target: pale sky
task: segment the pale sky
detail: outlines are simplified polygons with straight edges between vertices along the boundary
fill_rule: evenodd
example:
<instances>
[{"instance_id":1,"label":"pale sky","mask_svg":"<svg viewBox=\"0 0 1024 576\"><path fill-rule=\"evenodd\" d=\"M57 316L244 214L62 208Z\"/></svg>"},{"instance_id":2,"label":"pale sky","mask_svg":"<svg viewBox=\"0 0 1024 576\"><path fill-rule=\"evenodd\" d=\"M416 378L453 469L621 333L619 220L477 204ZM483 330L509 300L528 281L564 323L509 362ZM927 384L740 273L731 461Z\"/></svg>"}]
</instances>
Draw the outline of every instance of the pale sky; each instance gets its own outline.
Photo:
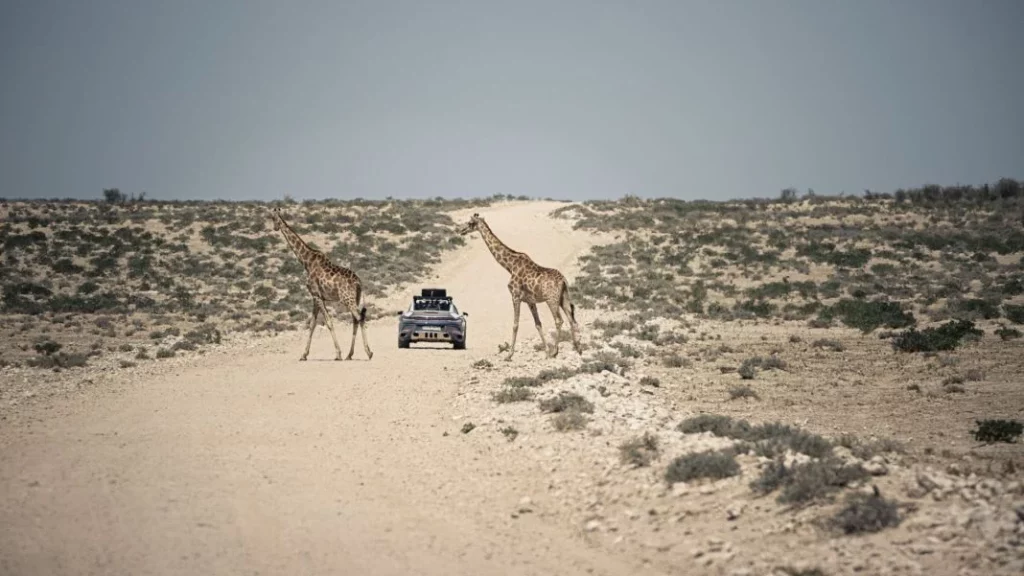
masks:
<instances>
[{"instance_id":1,"label":"pale sky","mask_svg":"<svg viewBox=\"0 0 1024 576\"><path fill-rule=\"evenodd\" d=\"M0 0L0 198L97 198L110 186L160 199L384 198L469 197L508 194L581 200L636 196L715 199L776 196L785 186L827 194L885 191L924 184L979 184L1024 174L1024 0L760 0L516 1Z\"/></svg>"}]
</instances>

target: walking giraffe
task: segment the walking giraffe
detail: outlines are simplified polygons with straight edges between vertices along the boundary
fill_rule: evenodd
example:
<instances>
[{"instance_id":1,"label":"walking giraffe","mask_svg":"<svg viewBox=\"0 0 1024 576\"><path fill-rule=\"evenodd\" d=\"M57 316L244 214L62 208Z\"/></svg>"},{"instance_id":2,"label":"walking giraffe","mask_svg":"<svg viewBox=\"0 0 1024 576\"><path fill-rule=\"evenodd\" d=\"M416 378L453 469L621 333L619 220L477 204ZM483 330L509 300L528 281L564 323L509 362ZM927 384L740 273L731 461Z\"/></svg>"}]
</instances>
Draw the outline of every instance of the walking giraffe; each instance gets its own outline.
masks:
<instances>
[{"instance_id":1,"label":"walking giraffe","mask_svg":"<svg viewBox=\"0 0 1024 576\"><path fill-rule=\"evenodd\" d=\"M306 270L307 280L306 286L314 301L309 333L305 349L299 361L305 361L308 356L312 338L320 313L324 315L326 325L330 332L336 351L335 360L342 360L342 353L335 332L332 318L327 303L344 305L350 313L353 322L351 347L346 360L352 359L354 352L356 334L357 330L361 330L364 347L368 359L372 359L373 354L368 344L365 328L366 307L362 305L362 292L360 279L354 272L344 267L332 263L324 253L308 245L284 220L278 208L274 208L271 213L275 230L281 232L286 241Z\"/></svg>"},{"instance_id":2,"label":"walking giraffe","mask_svg":"<svg viewBox=\"0 0 1024 576\"><path fill-rule=\"evenodd\" d=\"M513 332L509 353L506 359L510 361L514 353L519 323L521 303L525 302L530 309L545 350L549 357L556 357L559 350L559 340L563 321L560 313L560 309L566 313L570 322L574 348L577 353L582 353L578 328L574 314L575 306L571 303L566 279L559 270L540 266L524 253L513 250L501 242L479 214L474 214L469 221L457 231L461 236L477 230L497 262L511 274L508 286L512 299L514 313ZM537 308L538 303L547 303L555 320L556 326L556 335L553 351L548 348Z\"/></svg>"}]
</instances>

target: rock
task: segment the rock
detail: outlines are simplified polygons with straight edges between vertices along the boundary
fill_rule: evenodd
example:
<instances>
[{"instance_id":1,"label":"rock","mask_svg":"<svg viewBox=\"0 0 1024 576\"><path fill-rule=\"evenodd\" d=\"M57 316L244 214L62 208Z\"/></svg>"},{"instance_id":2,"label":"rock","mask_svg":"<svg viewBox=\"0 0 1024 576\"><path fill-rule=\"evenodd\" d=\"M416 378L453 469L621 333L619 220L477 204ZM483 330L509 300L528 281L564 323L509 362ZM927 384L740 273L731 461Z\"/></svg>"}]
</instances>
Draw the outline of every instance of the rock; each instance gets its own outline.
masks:
<instances>
[{"instance_id":1,"label":"rock","mask_svg":"<svg viewBox=\"0 0 1024 576\"><path fill-rule=\"evenodd\" d=\"M732 506L726 509L726 514L727 520L732 521L738 519L742 515L743 509L743 505L735 505L737 506Z\"/></svg>"},{"instance_id":2,"label":"rock","mask_svg":"<svg viewBox=\"0 0 1024 576\"><path fill-rule=\"evenodd\" d=\"M940 500L956 488L953 480L947 476L936 472L930 469L926 469L917 473L917 482L922 492L922 496L931 492L935 500Z\"/></svg>"},{"instance_id":3,"label":"rock","mask_svg":"<svg viewBox=\"0 0 1024 576\"><path fill-rule=\"evenodd\" d=\"M684 482L677 482L672 485L671 492L672 496L676 497L683 496L689 493L689 486Z\"/></svg>"},{"instance_id":4,"label":"rock","mask_svg":"<svg viewBox=\"0 0 1024 576\"><path fill-rule=\"evenodd\" d=\"M1004 492L1004 488L1001 482L991 479L983 479L974 487L978 495L986 500L992 500L998 497Z\"/></svg>"},{"instance_id":5,"label":"rock","mask_svg":"<svg viewBox=\"0 0 1024 576\"><path fill-rule=\"evenodd\" d=\"M533 508L533 502L531 498L524 496L519 501L518 505L518 509L519 513L527 513L532 512Z\"/></svg>"},{"instance_id":6,"label":"rock","mask_svg":"<svg viewBox=\"0 0 1024 576\"><path fill-rule=\"evenodd\" d=\"M862 465L864 469L874 476L880 476L888 474L888 468L884 459L880 455L876 455L867 462Z\"/></svg>"},{"instance_id":7,"label":"rock","mask_svg":"<svg viewBox=\"0 0 1024 576\"><path fill-rule=\"evenodd\" d=\"M584 529L587 532L595 532L601 530L603 526L598 520L590 520L585 524Z\"/></svg>"},{"instance_id":8,"label":"rock","mask_svg":"<svg viewBox=\"0 0 1024 576\"><path fill-rule=\"evenodd\" d=\"M930 546L922 544L915 544L910 546L910 550L914 553L920 555L925 555L934 553L934 548Z\"/></svg>"}]
</instances>

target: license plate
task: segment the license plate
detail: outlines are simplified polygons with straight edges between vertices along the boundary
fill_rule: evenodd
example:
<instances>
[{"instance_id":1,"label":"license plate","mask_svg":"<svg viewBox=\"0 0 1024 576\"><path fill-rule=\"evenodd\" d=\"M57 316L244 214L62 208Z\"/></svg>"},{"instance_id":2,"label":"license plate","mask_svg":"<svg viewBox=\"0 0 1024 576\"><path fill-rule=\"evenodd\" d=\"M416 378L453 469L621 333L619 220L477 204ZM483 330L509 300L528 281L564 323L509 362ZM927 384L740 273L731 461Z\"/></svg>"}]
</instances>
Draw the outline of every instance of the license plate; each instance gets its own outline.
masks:
<instances>
[{"instance_id":1,"label":"license plate","mask_svg":"<svg viewBox=\"0 0 1024 576\"><path fill-rule=\"evenodd\" d=\"M441 331L441 328L436 326L426 326L421 328L423 329L421 330L428 331Z\"/></svg>"}]
</instances>

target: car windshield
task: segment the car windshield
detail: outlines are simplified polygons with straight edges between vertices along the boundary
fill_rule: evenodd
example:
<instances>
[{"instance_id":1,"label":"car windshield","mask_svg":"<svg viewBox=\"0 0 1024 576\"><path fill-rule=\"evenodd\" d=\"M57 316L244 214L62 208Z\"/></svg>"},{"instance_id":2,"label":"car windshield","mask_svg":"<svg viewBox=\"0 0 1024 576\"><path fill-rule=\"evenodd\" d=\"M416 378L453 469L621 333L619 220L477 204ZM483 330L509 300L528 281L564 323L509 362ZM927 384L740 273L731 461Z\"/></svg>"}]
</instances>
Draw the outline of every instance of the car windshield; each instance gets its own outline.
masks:
<instances>
[{"instance_id":1,"label":"car windshield","mask_svg":"<svg viewBox=\"0 0 1024 576\"><path fill-rule=\"evenodd\" d=\"M441 312L457 311L454 305L449 299L444 299L416 298L413 302L412 309L416 311L443 311Z\"/></svg>"}]
</instances>

